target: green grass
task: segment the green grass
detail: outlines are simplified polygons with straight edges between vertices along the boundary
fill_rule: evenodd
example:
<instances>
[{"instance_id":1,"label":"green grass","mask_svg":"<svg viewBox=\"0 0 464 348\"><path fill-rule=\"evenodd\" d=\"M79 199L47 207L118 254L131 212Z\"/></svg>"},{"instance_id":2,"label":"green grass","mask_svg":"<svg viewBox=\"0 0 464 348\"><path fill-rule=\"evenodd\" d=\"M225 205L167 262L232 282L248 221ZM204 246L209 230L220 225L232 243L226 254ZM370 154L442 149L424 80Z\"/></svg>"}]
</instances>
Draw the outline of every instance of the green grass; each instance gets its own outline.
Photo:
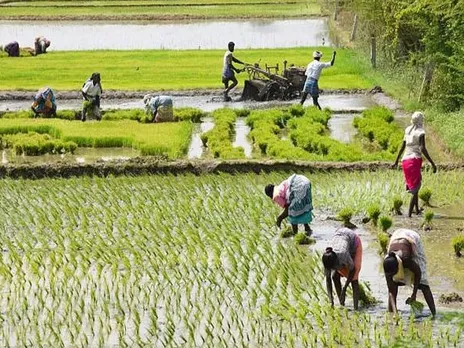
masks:
<instances>
[{"instance_id":1,"label":"green grass","mask_svg":"<svg viewBox=\"0 0 464 348\"><path fill-rule=\"evenodd\" d=\"M278 182L289 174L276 172L271 174L147 176L136 177L29 180L1 180L0 187L4 199L0 200L0 241L2 245L0 264L0 282L4 295L0 304L2 319L0 345L5 346L186 346L219 347L251 346L264 347L318 346L336 347L340 346L389 347L400 342L414 342L408 346L451 346L456 326L440 326L440 319L413 323L403 319L364 311L355 313L338 307L331 309L325 293L320 255L276 237L274 218L279 209L261 192L267 182ZM381 195L387 185L397 181L399 190L401 173L305 173L312 179L319 207L340 205L339 189L347 193L344 197L362 202ZM463 179L463 172L447 172L441 180L456 189L454 175ZM366 190L373 194L360 199L359 194ZM437 189L437 196L442 197L442 183ZM457 345L462 344L462 337L458 336ZM324 204L319 197L328 197Z\"/></svg>"},{"instance_id":2,"label":"green grass","mask_svg":"<svg viewBox=\"0 0 464 348\"><path fill-rule=\"evenodd\" d=\"M97 71L101 73L103 89L126 90L175 90L217 88L222 88L221 79L223 50L150 50L128 51L90 51L52 52L35 57L23 57L19 59L12 59L0 54L0 63L2 67L0 74L0 90L36 90L46 85L56 90L79 90L91 73ZM324 70L320 82L320 89L349 89L353 88L368 89L374 85L373 80L365 77L370 68L354 51L339 49L336 63L332 68ZM312 60L311 54L315 47L280 49L241 49L238 42L235 54L240 60L250 63L260 62L263 67L265 63L272 65L277 63L281 64L285 60L298 66L305 66ZM318 47L325 55L325 59L329 59L332 50L326 47ZM247 76L242 73L237 75L240 89Z\"/></svg>"},{"instance_id":3,"label":"green grass","mask_svg":"<svg viewBox=\"0 0 464 348\"><path fill-rule=\"evenodd\" d=\"M457 155L464 158L464 111L453 113L441 113L434 110L426 111L426 122L431 125L444 142L447 148L453 151Z\"/></svg>"},{"instance_id":4,"label":"green grass","mask_svg":"<svg viewBox=\"0 0 464 348\"><path fill-rule=\"evenodd\" d=\"M1 7L0 18L11 18L18 17L23 19L31 17L36 19L41 17L48 18L56 17L61 18L70 18L89 17L102 19L109 18L141 18L174 19L203 18L207 19L222 18L226 19L247 18L281 18L298 17L319 16L321 12L320 6L313 1L279 2L272 0L264 4L262 0L247 2L243 0L235 1L216 1L208 0L199 2L191 1L137 2L132 1L126 2L119 1L103 2L96 1L80 2L28 2L8 4Z\"/></svg>"},{"instance_id":5,"label":"green grass","mask_svg":"<svg viewBox=\"0 0 464 348\"><path fill-rule=\"evenodd\" d=\"M82 147L132 147L141 150L142 155L155 155L166 156L171 159L182 157L187 151L191 136L193 125L189 122L184 122L153 124L144 124L129 120L115 121L87 122L71 121L55 119L5 119L0 121L0 134L9 134L33 132L49 134L64 141L71 141Z\"/></svg>"}]
</instances>

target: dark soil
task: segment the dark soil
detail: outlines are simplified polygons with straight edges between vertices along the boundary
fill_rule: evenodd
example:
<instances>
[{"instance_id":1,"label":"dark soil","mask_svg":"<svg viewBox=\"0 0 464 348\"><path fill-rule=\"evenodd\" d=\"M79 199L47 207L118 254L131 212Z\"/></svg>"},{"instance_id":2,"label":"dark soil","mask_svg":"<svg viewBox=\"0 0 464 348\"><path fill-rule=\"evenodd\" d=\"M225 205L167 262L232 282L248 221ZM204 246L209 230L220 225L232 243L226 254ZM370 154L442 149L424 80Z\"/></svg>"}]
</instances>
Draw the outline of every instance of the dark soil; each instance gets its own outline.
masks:
<instances>
[{"instance_id":1,"label":"dark soil","mask_svg":"<svg viewBox=\"0 0 464 348\"><path fill-rule=\"evenodd\" d=\"M102 97L102 99L142 99L147 94L153 94L155 91L135 91L113 90L104 90ZM221 89L197 89L193 90L168 91L170 96L188 96L192 97L199 96L207 96L216 97L222 94L223 90ZM13 90L11 91L0 91L0 101L15 100L32 100L37 91L38 90L26 91L19 91ZM81 91L77 90L68 91L64 90L60 91L58 90L54 90L56 99L82 99ZM340 89L338 90L326 90L322 92L327 95L338 94L363 94L368 92L367 90L357 89Z\"/></svg>"},{"instance_id":2,"label":"dark soil","mask_svg":"<svg viewBox=\"0 0 464 348\"><path fill-rule=\"evenodd\" d=\"M352 163L338 162L314 162L292 161L259 161L253 160L207 161L203 160L193 161L168 161L155 157L146 156L134 158L124 161L99 162L93 163L59 163L33 164L8 164L0 166L0 178L11 178L38 179L50 177L66 178L80 176L97 176L101 177L127 175L127 176L157 174L176 174L192 173L198 175L209 173L255 173L279 171L289 172L302 171L316 172L351 171L360 171L364 170L373 171L391 168L391 164L387 162L356 162ZM464 168L464 164L439 165L441 170L450 170L460 168Z\"/></svg>"}]
</instances>

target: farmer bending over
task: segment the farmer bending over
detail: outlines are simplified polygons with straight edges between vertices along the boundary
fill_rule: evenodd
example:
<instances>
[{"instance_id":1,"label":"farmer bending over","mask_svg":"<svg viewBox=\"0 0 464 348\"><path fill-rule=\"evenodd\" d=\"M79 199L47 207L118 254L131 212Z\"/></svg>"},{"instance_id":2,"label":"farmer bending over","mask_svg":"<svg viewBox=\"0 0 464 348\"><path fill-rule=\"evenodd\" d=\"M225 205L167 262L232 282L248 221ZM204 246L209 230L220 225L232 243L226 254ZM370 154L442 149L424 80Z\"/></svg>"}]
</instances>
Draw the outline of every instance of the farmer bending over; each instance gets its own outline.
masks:
<instances>
[{"instance_id":1,"label":"farmer bending over","mask_svg":"<svg viewBox=\"0 0 464 348\"><path fill-rule=\"evenodd\" d=\"M320 62L322 55L321 51L314 51L313 56L314 60L308 64L305 74L307 78L302 92L302 96L300 104L303 105L309 93L312 97L313 101L313 105L320 109L322 109L318 102L319 94L318 80L319 80L322 70L329 67L333 66L335 61L336 52L334 50L331 61L326 63Z\"/></svg>"},{"instance_id":2,"label":"farmer bending over","mask_svg":"<svg viewBox=\"0 0 464 348\"><path fill-rule=\"evenodd\" d=\"M358 278L362 262L362 244L358 235L346 227L343 227L334 232L331 243L331 247L327 247L322 259L325 270L327 292L332 306L334 305L332 286L332 280L335 287L335 289L341 305L344 306L345 302L347 288L351 282L353 293L353 299L354 309L358 310L359 294L359 285ZM340 276L347 278L345 284L342 289Z\"/></svg>"},{"instance_id":3,"label":"farmer bending over","mask_svg":"<svg viewBox=\"0 0 464 348\"><path fill-rule=\"evenodd\" d=\"M49 40L42 36L38 37L36 37L34 42L35 54L36 55L42 54L46 53L46 49L50 46L51 42Z\"/></svg>"},{"instance_id":4,"label":"farmer bending over","mask_svg":"<svg viewBox=\"0 0 464 348\"><path fill-rule=\"evenodd\" d=\"M37 118L41 114L45 116L52 116L56 117L56 111L57 107L53 90L49 87L45 87L37 92L37 93L34 97L34 101L31 106L31 108Z\"/></svg>"},{"instance_id":5,"label":"farmer bending over","mask_svg":"<svg viewBox=\"0 0 464 348\"><path fill-rule=\"evenodd\" d=\"M101 79L99 73L93 73L89 79L84 83L81 91L84 99L83 111L81 120L86 122L86 117L89 112L95 117L99 120L101 120L100 102L100 98L102 93Z\"/></svg>"},{"instance_id":6,"label":"farmer bending over","mask_svg":"<svg viewBox=\"0 0 464 348\"><path fill-rule=\"evenodd\" d=\"M287 216L292 226L292 229L295 234L298 232L298 224L303 224L307 235L311 235L312 231L309 224L312 220L312 201L311 184L308 178L302 175L294 174L277 186L270 184L265 187L265 194L273 200L278 205L284 209L282 213L277 218L276 224L280 228L282 222Z\"/></svg>"},{"instance_id":7,"label":"farmer bending over","mask_svg":"<svg viewBox=\"0 0 464 348\"><path fill-rule=\"evenodd\" d=\"M18 42L14 41L9 43L3 47L3 51L5 51L8 55L10 57L19 57L20 55L20 51Z\"/></svg>"},{"instance_id":8,"label":"farmer bending over","mask_svg":"<svg viewBox=\"0 0 464 348\"><path fill-rule=\"evenodd\" d=\"M156 96L152 96L148 94L144 96L143 101L145 105L146 113L152 115L152 121L157 123L162 122L170 122L174 121L173 110L173 104L171 96L162 96L164 95Z\"/></svg>"},{"instance_id":9,"label":"farmer bending over","mask_svg":"<svg viewBox=\"0 0 464 348\"><path fill-rule=\"evenodd\" d=\"M225 87L224 94L224 101L232 101L228 94L230 90L237 86L238 82L235 76L235 72L239 73L242 72L231 63L235 62L244 65L244 63L233 56L234 49L235 45L234 42L228 42L228 49L224 55L223 64L222 81ZM233 83L229 86L229 82Z\"/></svg>"},{"instance_id":10,"label":"farmer bending over","mask_svg":"<svg viewBox=\"0 0 464 348\"><path fill-rule=\"evenodd\" d=\"M397 301L398 287L413 284L413 290L411 295L406 301L407 304L411 303L416 300L416 295L419 288L421 290L433 316L436 314L434 299L428 283L426 269L426 261L424 249L420 237L418 233L412 230L406 229L398 229L392 234L388 248L388 254L385 258L383 264L388 290L388 311L397 313Z\"/></svg>"}]
</instances>

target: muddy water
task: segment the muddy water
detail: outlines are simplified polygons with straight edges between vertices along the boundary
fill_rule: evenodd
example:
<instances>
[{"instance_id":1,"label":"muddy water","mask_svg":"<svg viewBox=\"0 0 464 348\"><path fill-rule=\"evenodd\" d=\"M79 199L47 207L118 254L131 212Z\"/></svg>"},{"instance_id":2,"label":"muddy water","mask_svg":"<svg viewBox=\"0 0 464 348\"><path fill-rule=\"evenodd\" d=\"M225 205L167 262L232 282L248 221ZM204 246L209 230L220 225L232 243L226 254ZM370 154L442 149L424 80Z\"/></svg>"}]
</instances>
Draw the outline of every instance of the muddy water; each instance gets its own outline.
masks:
<instances>
[{"instance_id":1,"label":"muddy water","mask_svg":"<svg viewBox=\"0 0 464 348\"><path fill-rule=\"evenodd\" d=\"M74 154L63 154L59 155L49 154L38 156L31 156L15 155L13 151L9 150L2 150L2 164L31 164L54 163L90 163L99 162L124 161L139 156L140 152L131 148L83 148L79 147Z\"/></svg>"},{"instance_id":2,"label":"muddy water","mask_svg":"<svg viewBox=\"0 0 464 348\"><path fill-rule=\"evenodd\" d=\"M326 19L296 19L294 20L261 20L239 21L197 21L190 23L181 22L155 23L108 22L98 23L87 21L78 22L74 21L46 22L12 21L0 21L1 39L6 42L14 40L19 42L21 46L33 46L33 39L40 34L51 40L50 50L82 50L105 49L119 50L140 49L225 49L228 41L235 41L238 48L278 48L323 45L323 38L326 45L330 46L327 23Z\"/></svg>"},{"instance_id":3,"label":"muddy water","mask_svg":"<svg viewBox=\"0 0 464 348\"><path fill-rule=\"evenodd\" d=\"M200 136L214 127L214 123L212 118L203 118L201 124L197 126L193 133L191 143L188 152L188 158L190 159L201 158L204 151L204 147L202 142Z\"/></svg>"},{"instance_id":4,"label":"muddy water","mask_svg":"<svg viewBox=\"0 0 464 348\"><path fill-rule=\"evenodd\" d=\"M269 108L292 105L298 102L299 100L258 102L252 101L238 101L239 96L235 94L233 102L225 102L218 96L205 95L191 96L175 95L173 97L174 107L196 107L206 112L210 112L220 108L227 107L238 109L248 109ZM327 107L331 109L335 112L354 113L362 111L375 105L375 103L369 95L361 94L329 94L321 96L319 100L322 107ZM145 108L141 99L106 99L102 98L102 109L122 109ZM11 110L9 111L29 110L32 100L31 101L17 100L8 100L0 101L0 111ZM82 106L82 99L67 99L63 100L57 100L58 108L62 110L71 109L80 109ZM304 106L309 106L312 104L307 101Z\"/></svg>"},{"instance_id":5,"label":"muddy water","mask_svg":"<svg viewBox=\"0 0 464 348\"><path fill-rule=\"evenodd\" d=\"M244 149L245 157L250 158L251 156L252 150L252 146L250 142L247 137L250 131L250 127L246 125L246 118L238 118L235 124L235 129L236 137L234 143L233 141L233 146L236 147L241 147Z\"/></svg>"},{"instance_id":6,"label":"muddy water","mask_svg":"<svg viewBox=\"0 0 464 348\"><path fill-rule=\"evenodd\" d=\"M354 137L357 133L356 129L353 125L353 119L358 114L338 114L333 114L328 123L329 131L330 129L330 134L332 138L339 141L343 143L349 143L353 141Z\"/></svg>"}]
</instances>

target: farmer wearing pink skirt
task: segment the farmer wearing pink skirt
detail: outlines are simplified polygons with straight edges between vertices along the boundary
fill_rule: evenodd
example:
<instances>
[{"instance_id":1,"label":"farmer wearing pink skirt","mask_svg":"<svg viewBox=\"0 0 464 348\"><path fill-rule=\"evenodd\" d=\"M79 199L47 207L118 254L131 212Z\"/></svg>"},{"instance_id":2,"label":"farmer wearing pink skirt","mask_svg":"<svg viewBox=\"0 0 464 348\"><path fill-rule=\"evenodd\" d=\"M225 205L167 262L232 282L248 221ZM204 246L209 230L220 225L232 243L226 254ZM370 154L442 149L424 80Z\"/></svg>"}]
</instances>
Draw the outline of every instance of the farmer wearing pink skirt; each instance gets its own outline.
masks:
<instances>
[{"instance_id":1,"label":"farmer wearing pink skirt","mask_svg":"<svg viewBox=\"0 0 464 348\"><path fill-rule=\"evenodd\" d=\"M403 141L394 165L396 167L398 164L401 154L405 151L405 152L402 158L402 165L407 191L411 193L412 197L410 202L408 215L410 218L414 209L417 215L420 213L418 202L418 195L421 185L422 178L421 174L422 160L422 153L431 164L433 169L433 173L435 173L437 169L435 164L428 153L425 142L425 131L423 127L423 121L424 117L421 112L417 111L413 113L411 120L411 125L406 128Z\"/></svg>"}]
</instances>

